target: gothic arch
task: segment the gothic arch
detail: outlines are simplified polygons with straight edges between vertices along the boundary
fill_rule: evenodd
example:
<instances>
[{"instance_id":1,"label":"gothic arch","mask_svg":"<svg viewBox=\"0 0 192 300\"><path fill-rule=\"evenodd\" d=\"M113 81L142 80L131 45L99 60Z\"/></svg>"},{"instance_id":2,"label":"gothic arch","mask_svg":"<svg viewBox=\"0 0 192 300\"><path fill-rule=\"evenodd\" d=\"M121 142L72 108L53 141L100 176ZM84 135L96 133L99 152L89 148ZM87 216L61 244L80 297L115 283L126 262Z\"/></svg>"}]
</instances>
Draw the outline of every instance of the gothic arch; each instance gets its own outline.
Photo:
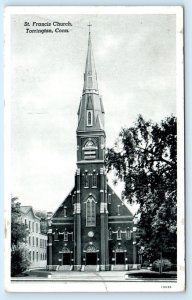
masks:
<instances>
[{"instance_id":1,"label":"gothic arch","mask_svg":"<svg viewBox=\"0 0 192 300\"><path fill-rule=\"evenodd\" d=\"M99 252L99 251L95 244L91 244L90 246L90 244L86 244L84 247L84 248L83 252L90 253L94 253Z\"/></svg>"},{"instance_id":2,"label":"gothic arch","mask_svg":"<svg viewBox=\"0 0 192 300\"><path fill-rule=\"evenodd\" d=\"M85 140L83 144L83 150L96 149L97 149L97 140L96 142L95 138L89 138L85 139Z\"/></svg>"},{"instance_id":3,"label":"gothic arch","mask_svg":"<svg viewBox=\"0 0 192 300\"><path fill-rule=\"evenodd\" d=\"M61 252L64 253L71 253L70 249L67 247L65 246L63 247Z\"/></svg>"},{"instance_id":4,"label":"gothic arch","mask_svg":"<svg viewBox=\"0 0 192 300\"><path fill-rule=\"evenodd\" d=\"M89 195L86 201L85 200L86 208L86 226L91 227L95 227L96 225L96 203L97 203L94 197L92 196L94 195Z\"/></svg>"},{"instance_id":5,"label":"gothic arch","mask_svg":"<svg viewBox=\"0 0 192 300\"><path fill-rule=\"evenodd\" d=\"M120 245L116 246L115 245L113 252L117 252L115 253L120 252L126 252L126 250Z\"/></svg>"}]
</instances>

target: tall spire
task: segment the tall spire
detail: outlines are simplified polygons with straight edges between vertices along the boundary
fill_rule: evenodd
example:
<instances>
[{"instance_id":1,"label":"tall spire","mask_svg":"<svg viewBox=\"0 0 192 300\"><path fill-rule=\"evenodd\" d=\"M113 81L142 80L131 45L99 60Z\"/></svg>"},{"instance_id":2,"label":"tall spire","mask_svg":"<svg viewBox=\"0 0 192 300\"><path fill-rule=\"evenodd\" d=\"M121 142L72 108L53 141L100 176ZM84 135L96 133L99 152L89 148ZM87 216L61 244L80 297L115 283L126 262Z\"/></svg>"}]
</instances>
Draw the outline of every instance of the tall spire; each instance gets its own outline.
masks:
<instances>
[{"instance_id":1,"label":"tall spire","mask_svg":"<svg viewBox=\"0 0 192 300\"><path fill-rule=\"evenodd\" d=\"M82 95L78 111L78 123L77 132L90 132L98 130L104 132L104 110L101 96L100 96L98 91L97 76L94 61L92 49L91 36L90 28L92 24L89 24L88 46L84 78L83 94Z\"/></svg>"},{"instance_id":2,"label":"tall spire","mask_svg":"<svg viewBox=\"0 0 192 300\"><path fill-rule=\"evenodd\" d=\"M83 94L86 93L94 93L98 94L97 73L96 75L96 72L95 67L93 54L92 49L91 37L91 33L90 28L92 26L90 23L88 24L89 28L88 47L87 53L86 66L85 65L84 81Z\"/></svg>"}]
</instances>

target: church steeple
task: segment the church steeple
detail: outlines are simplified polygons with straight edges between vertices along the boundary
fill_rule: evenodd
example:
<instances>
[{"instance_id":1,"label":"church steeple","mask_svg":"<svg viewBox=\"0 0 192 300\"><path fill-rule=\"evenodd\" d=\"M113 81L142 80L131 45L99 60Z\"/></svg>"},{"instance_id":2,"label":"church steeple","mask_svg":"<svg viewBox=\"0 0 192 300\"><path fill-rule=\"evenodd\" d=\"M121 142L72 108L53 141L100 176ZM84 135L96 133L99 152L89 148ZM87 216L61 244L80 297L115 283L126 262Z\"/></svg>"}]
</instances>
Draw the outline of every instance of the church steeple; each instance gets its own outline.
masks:
<instances>
[{"instance_id":1,"label":"church steeple","mask_svg":"<svg viewBox=\"0 0 192 300\"><path fill-rule=\"evenodd\" d=\"M84 77L84 83L82 96L79 107L78 112L78 125L77 132L81 131L82 132L88 132L98 130L104 131L104 110L102 100L99 94L98 88L97 77L94 60L92 48L91 34L90 29L91 24L89 24L88 47L86 61Z\"/></svg>"},{"instance_id":2,"label":"church steeple","mask_svg":"<svg viewBox=\"0 0 192 300\"><path fill-rule=\"evenodd\" d=\"M84 82L83 93L98 93L97 75L96 72L94 61L93 53L92 48L91 35L90 28L91 24L89 24L89 30L88 45L87 56L85 69L84 78Z\"/></svg>"}]
</instances>

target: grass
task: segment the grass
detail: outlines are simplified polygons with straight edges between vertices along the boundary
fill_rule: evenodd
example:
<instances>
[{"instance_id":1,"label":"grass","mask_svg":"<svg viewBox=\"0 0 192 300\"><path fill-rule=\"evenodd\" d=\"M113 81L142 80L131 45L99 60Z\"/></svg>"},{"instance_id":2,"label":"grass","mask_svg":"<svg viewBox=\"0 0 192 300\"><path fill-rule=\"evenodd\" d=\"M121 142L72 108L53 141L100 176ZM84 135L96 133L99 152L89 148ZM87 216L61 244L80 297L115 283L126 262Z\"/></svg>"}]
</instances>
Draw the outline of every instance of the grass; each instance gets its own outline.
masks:
<instances>
[{"instance_id":1,"label":"grass","mask_svg":"<svg viewBox=\"0 0 192 300\"><path fill-rule=\"evenodd\" d=\"M138 272L137 271L133 273L126 273L129 277L130 278L144 278L142 279L149 278L154 278L158 279L165 278L177 278L177 276L176 272L164 272L160 274L159 272L150 271L146 271Z\"/></svg>"},{"instance_id":2,"label":"grass","mask_svg":"<svg viewBox=\"0 0 192 300\"><path fill-rule=\"evenodd\" d=\"M38 277L42 277L47 278L49 274L50 276L51 274L51 272L50 272L45 269L35 269L33 270L25 271L23 275L23 276Z\"/></svg>"}]
</instances>

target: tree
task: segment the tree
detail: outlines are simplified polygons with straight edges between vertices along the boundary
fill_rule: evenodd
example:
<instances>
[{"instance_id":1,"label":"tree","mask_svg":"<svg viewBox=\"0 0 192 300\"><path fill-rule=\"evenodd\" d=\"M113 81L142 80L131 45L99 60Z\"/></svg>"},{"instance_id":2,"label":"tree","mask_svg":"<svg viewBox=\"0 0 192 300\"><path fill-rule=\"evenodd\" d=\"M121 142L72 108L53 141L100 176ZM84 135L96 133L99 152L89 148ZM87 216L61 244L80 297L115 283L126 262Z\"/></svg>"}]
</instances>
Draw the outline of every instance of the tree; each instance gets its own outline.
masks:
<instances>
[{"instance_id":1,"label":"tree","mask_svg":"<svg viewBox=\"0 0 192 300\"><path fill-rule=\"evenodd\" d=\"M145 121L140 114L133 127L122 129L116 142L114 148L108 149L106 163L108 171L114 170L115 177L125 182L125 186L123 195L129 203L138 202L140 207L138 212L140 219L138 226L140 238L137 246L144 247L144 254L147 259L153 260L163 255L176 261L176 244L177 224L176 220L177 210L176 206L177 202L176 196L177 180L177 130L176 117L171 116L162 121L158 124L151 121Z\"/></svg>"},{"instance_id":2,"label":"tree","mask_svg":"<svg viewBox=\"0 0 192 300\"><path fill-rule=\"evenodd\" d=\"M26 250L24 246L24 244L28 235L28 231L27 227L22 221L21 217L20 204L17 197L13 197L11 200L11 276L15 276L21 273L26 270L29 265L29 262L27 256Z\"/></svg>"}]
</instances>

